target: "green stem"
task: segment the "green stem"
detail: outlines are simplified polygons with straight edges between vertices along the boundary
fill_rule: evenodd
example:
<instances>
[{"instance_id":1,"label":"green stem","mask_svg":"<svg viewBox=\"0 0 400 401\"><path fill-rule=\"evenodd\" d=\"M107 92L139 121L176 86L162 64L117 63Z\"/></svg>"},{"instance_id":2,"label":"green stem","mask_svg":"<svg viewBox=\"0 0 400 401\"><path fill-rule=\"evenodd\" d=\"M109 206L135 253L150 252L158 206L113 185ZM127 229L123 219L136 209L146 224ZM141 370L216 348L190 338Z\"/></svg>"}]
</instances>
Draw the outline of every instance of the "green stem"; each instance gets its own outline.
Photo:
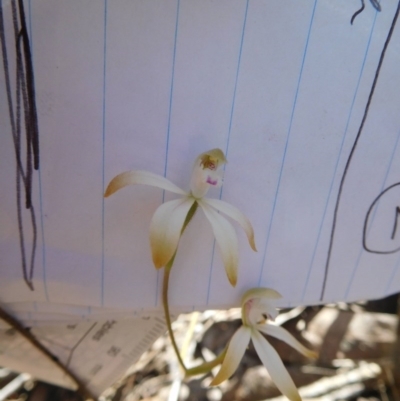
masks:
<instances>
[{"instance_id":1,"label":"green stem","mask_svg":"<svg viewBox=\"0 0 400 401\"><path fill-rule=\"evenodd\" d=\"M187 369L185 365L178 349L172 328L171 318L170 317L168 297L169 280L170 272L172 268L175 258L177 250L174 254L170 260L165 267L164 272L162 292L162 297L165 319L167 326L168 331L171 341L174 350L177 356L179 362L186 374ZM197 209L198 205L197 201L195 201L189 210L182 227L181 234L182 235L187 226L193 217Z\"/></svg>"},{"instance_id":2,"label":"green stem","mask_svg":"<svg viewBox=\"0 0 400 401\"><path fill-rule=\"evenodd\" d=\"M222 363L226 353L227 347L213 360L199 365L189 369L185 366L184 362L181 356L173 333L170 315L168 297L169 280L170 274L176 255L177 250L165 267L164 272L162 292L162 297L165 319L173 348L180 364L184 371L186 376L191 376L210 372L212 368ZM194 202L187 215L182 228L181 233L182 234L193 217L198 207L198 203Z\"/></svg>"},{"instance_id":3,"label":"green stem","mask_svg":"<svg viewBox=\"0 0 400 401\"><path fill-rule=\"evenodd\" d=\"M192 219L196 211L197 211L198 205L197 201L195 201L189 210L184 222L181 232L181 236L182 235L187 226Z\"/></svg>"},{"instance_id":4,"label":"green stem","mask_svg":"<svg viewBox=\"0 0 400 401\"><path fill-rule=\"evenodd\" d=\"M171 320L170 316L168 298L168 292L169 280L170 272L175 258L176 252L174 255L165 267L164 272L162 295L163 305L166 324L173 348L175 352L179 362L186 374L187 369L180 354L179 350L177 346L172 328Z\"/></svg>"},{"instance_id":5,"label":"green stem","mask_svg":"<svg viewBox=\"0 0 400 401\"><path fill-rule=\"evenodd\" d=\"M200 374L204 374L209 372L216 366L222 363L226 354L227 350L227 345L222 352L215 358L211 361L201 364L192 368L186 369L185 373L187 377L188 376L192 376Z\"/></svg>"},{"instance_id":6,"label":"green stem","mask_svg":"<svg viewBox=\"0 0 400 401\"><path fill-rule=\"evenodd\" d=\"M176 254L176 252L174 255L165 267L164 273L163 284L162 299L163 301L164 313L168 331L171 341L172 345L177 357L179 362L185 373L185 376L192 376L206 373L210 372L212 368L222 363L225 356L227 349L227 345L224 349L216 358L211 361L201 364L190 369L186 368L185 364L180 354L174 335L170 316L168 298L169 278L171 270Z\"/></svg>"}]
</instances>

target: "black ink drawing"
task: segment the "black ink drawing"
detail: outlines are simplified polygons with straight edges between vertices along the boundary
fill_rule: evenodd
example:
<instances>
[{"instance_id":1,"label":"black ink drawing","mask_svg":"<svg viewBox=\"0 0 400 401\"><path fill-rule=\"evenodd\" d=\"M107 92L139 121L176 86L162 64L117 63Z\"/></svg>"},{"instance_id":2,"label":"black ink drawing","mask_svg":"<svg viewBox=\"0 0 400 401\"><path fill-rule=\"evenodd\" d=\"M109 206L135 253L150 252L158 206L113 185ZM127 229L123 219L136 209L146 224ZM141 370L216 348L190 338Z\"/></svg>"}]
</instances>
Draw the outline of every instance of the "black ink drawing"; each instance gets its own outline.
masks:
<instances>
[{"instance_id":1,"label":"black ink drawing","mask_svg":"<svg viewBox=\"0 0 400 401\"><path fill-rule=\"evenodd\" d=\"M396 11L389 30L385 43L381 52L378 65L374 77L361 123L358 130L357 134L346 163L340 183L335 206L333 220L330 237L328 252L325 267L323 279L320 296L320 301L323 301L325 293L327 280L328 277L334 239L341 197L346 178L352 159L365 124L378 79L388 46L392 37L393 32L396 25L400 10L400 0L399 1Z\"/></svg>"},{"instance_id":2,"label":"black ink drawing","mask_svg":"<svg viewBox=\"0 0 400 401\"><path fill-rule=\"evenodd\" d=\"M376 197L369 208L364 222L363 235L363 248L370 253L381 254L391 254L400 251L399 240L400 236L397 232L399 228L398 221L400 212L400 208L397 204L399 197L399 190L400 183L395 183L384 190ZM394 213L394 218L393 225L381 231L387 234L376 244L372 241L368 239L368 232L372 225L373 215L381 201L386 200L385 205L385 209L389 212ZM389 204L393 202L393 205Z\"/></svg>"},{"instance_id":3,"label":"black ink drawing","mask_svg":"<svg viewBox=\"0 0 400 401\"><path fill-rule=\"evenodd\" d=\"M39 141L38 122L35 98L35 91L32 58L28 33L26 24L23 0L11 0L11 15L14 31L14 49L16 60L15 83L15 94L13 99L12 86L12 79L9 64L5 32L3 2L0 0L0 38L7 99L12 136L16 161L16 199L19 237L23 277L29 288L33 290L33 280L35 256L37 243L37 229L34 206L32 200L32 187L33 169L39 170ZM25 208L29 211L31 227L29 231L23 226L22 190L25 196ZM26 242L30 232L32 248L27 250ZM22 145L21 138L23 131L25 131L26 143ZM23 160L23 145L26 152L25 160Z\"/></svg>"},{"instance_id":4,"label":"black ink drawing","mask_svg":"<svg viewBox=\"0 0 400 401\"><path fill-rule=\"evenodd\" d=\"M354 13L351 19L351 25L353 24L354 20L357 16L358 15L363 12L364 8L365 8L365 4L364 0L361 0L362 4L361 8ZM381 7L379 2L377 1L379 0L370 0L370 1L372 5L375 9L376 10L380 12L381 11Z\"/></svg>"}]
</instances>

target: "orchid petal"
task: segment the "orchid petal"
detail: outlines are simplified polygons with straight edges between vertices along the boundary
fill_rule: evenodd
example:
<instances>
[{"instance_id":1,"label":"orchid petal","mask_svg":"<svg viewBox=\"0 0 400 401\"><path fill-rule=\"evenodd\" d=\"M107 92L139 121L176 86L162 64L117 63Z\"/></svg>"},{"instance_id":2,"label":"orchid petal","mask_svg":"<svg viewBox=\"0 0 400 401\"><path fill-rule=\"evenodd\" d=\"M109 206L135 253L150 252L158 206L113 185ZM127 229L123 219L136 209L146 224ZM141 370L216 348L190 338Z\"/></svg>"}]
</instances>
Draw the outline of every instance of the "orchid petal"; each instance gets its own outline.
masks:
<instances>
[{"instance_id":1,"label":"orchid petal","mask_svg":"<svg viewBox=\"0 0 400 401\"><path fill-rule=\"evenodd\" d=\"M255 325L257 329L265 334L272 336L286 343L299 352L305 356L313 359L317 357L317 355L314 351L310 350L304 346L294 337L286 330L283 328L274 324L269 323L262 325L263 324Z\"/></svg>"},{"instance_id":2,"label":"orchid petal","mask_svg":"<svg viewBox=\"0 0 400 401\"><path fill-rule=\"evenodd\" d=\"M239 209L232 205L228 203L218 199L203 199L203 201L234 220L242 227L246 234L248 238L249 243L251 247L254 251L257 251L254 238L254 231L252 226L249 220Z\"/></svg>"},{"instance_id":3,"label":"orchid petal","mask_svg":"<svg viewBox=\"0 0 400 401\"><path fill-rule=\"evenodd\" d=\"M221 251L223 261L228 278L233 287L235 286L237 281L238 255L238 239L234 227L226 219L205 203L202 201L198 201L211 225L213 230L214 235Z\"/></svg>"},{"instance_id":4,"label":"orchid petal","mask_svg":"<svg viewBox=\"0 0 400 401\"><path fill-rule=\"evenodd\" d=\"M160 268L166 265L170 260L176 251L185 219L191 207L195 201L193 198L182 198L176 200L170 201L163 204L157 209L152 218L150 226L150 240L153 262L156 268Z\"/></svg>"},{"instance_id":5,"label":"orchid petal","mask_svg":"<svg viewBox=\"0 0 400 401\"><path fill-rule=\"evenodd\" d=\"M235 333L232 337L229 343L227 351L221 367L219 371L210 384L212 386L217 385L228 379L236 370L245 352L249 342L250 338L251 331L249 328L242 326Z\"/></svg>"},{"instance_id":6,"label":"orchid petal","mask_svg":"<svg viewBox=\"0 0 400 401\"><path fill-rule=\"evenodd\" d=\"M104 197L107 197L111 195L115 192L124 187L130 185L140 184L153 186L175 193L182 195L187 195L187 193L166 178L157 174L152 173L147 171L139 170L135 170L122 173L113 178L109 184L105 192Z\"/></svg>"},{"instance_id":7,"label":"orchid petal","mask_svg":"<svg viewBox=\"0 0 400 401\"><path fill-rule=\"evenodd\" d=\"M261 334L253 327L251 334L252 341L259 358L267 369L272 379L280 391L288 398L292 401L301 401L301 398L293 381L286 369L278 354L275 350Z\"/></svg>"}]
</instances>

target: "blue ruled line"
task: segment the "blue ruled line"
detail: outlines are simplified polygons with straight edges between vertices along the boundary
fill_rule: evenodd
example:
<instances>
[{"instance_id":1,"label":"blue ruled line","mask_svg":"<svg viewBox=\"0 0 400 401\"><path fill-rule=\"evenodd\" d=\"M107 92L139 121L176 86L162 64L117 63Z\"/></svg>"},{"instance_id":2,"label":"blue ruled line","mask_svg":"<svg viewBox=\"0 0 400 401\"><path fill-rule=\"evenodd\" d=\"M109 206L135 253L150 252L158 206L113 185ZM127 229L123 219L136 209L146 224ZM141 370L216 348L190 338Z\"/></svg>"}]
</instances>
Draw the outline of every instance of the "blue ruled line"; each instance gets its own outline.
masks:
<instances>
[{"instance_id":1,"label":"blue ruled line","mask_svg":"<svg viewBox=\"0 0 400 401\"><path fill-rule=\"evenodd\" d=\"M171 119L172 113L173 95L174 89L175 67L176 55L178 32L179 22L180 0L177 0L176 17L174 40L173 52L172 61L171 82L170 87L169 106L168 115L167 129L166 144L166 149L164 171L164 178L167 175L168 163L169 143L170 139ZM159 291L158 291L160 279L161 270L157 270L156 288L155 295L155 306L157 306L159 301ZM165 190L163 190L162 199L163 204L165 200Z\"/></svg>"},{"instance_id":2,"label":"blue ruled line","mask_svg":"<svg viewBox=\"0 0 400 401\"><path fill-rule=\"evenodd\" d=\"M105 284L105 272L104 249L104 233L105 211L105 206L104 199L103 195L105 190L105 142L106 130L105 128L106 120L106 58L107 42L106 44L107 36L107 0L104 0L104 16L103 51L103 84L102 121L102 192L101 196L102 200L102 219L101 223L102 225L101 229L102 241L102 253L101 276L101 306L104 306Z\"/></svg>"},{"instance_id":3,"label":"blue ruled line","mask_svg":"<svg viewBox=\"0 0 400 401\"><path fill-rule=\"evenodd\" d=\"M275 195L267 236L258 282L259 287L261 283L264 270L268 247L269 240L274 217L275 210L277 201L279 194L281 180L286 157L288 146L290 139L292 125L296 108L299 92L305 61L307 55L308 47L310 39L312 27L314 20L315 13L317 2L319 0L315 0L314 3L310 21L308 30L307 37L300 69L296 90L294 99L286 141L279 175Z\"/></svg>"},{"instance_id":4,"label":"blue ruled line","mask_svg":"<svg viewBox=\"0 0 400 401\"><path fill-rule=\"evenodd\" d=\"M232 124L235 106L237 88L240 70L241 61L245 32L248 12L249 0L247 0L246 5L243 24L239 50L238 60L237 64L235 80L233 96L230 115L230 119L229 123L227 141L225 153L226 157L228 155L230 139L231 135ZM213 244L211 260L209 272L208 284L207 293L206 304L208 305L209 303L211 284L213 268L216 242L214 238ZM221 200L223 189L223 187L221 187L219 197Z\"/></svg>"}]
</instances>

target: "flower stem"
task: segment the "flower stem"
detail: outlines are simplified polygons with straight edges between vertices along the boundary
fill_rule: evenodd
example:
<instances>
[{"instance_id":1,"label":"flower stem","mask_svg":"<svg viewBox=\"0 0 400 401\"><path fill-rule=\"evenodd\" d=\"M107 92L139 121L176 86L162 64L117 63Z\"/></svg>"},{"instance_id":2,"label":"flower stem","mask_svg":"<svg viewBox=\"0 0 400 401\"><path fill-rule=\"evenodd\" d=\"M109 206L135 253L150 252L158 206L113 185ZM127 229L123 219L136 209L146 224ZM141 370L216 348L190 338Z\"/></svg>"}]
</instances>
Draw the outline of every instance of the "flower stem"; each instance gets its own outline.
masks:
<instances>
[{"instance_id":1,"label":"flower stem","mask_svg":"<svg viewBox=\"0 0 400 401\"><path fill-rule=\"evenodd\" d=\"M198 205L197 201L195 201L189 210L184 222L181 232L181 236L182 235L187 226L192 219L196 211L197 211Z\"/></svg>"},{"instance_id":2,"label":"flower stem","mask_svg":"<svg viewBox=\"0 0 400 401\"><path fill-rule=\"evenodd\" d=\"M222 363L226 353L227 347L213 360L199 365L189 369L186 366L180 354L175 338L172 328L172 326L169 308L168 296L169 280L170 274L176 255L177 250L164 268L164 272L162 292L162 299L165 318L170 339L175 353L181 366L184 371L186 376L191 376L210 372L212 368ZM194 202L187 215L182 228L181 233L182 234L193 217L198 207L198 203Z\"/></svg>"},{"instance_id":3,"label":"flower stem","mask_svg":"<svg viewBox=\"0 0 400 401\"><path fill-rule=\"evenodd\" d=\"M180 354L179 350L177 346L172 328L171 319L169 310L168 295L169 280L170 272L175 258L176 252L174 255L165 267L164 272L162 292L162 297L165 319L170 339L174 350L179 362L186 374L187 369Z\"/></svg>"},{"instance_id":4,"label":"flower stem","mask_svg":"<svg viewBox=\"0 0 400 401\"><path fill-rule=\"evenodd\" d=\"M172 328L172 326L169 308L168 295L169 282L170 272L172 268L175 258L177 250L165 267L164 272L162 292L162 299L164 311L165 319L167 326L168 331L171 341L174 350L181 366L186 373L187 369L185 365L178 349ZM189 210L182 227L181 234L182 235L187 226L193 217L199 204L195 201Z\"/></svg>"},{"instance_id":5,"label":"flower stem","mask_svg":"<svg viewBox=\"0 0 400 401\"><path fill-rule=\"evenodd\" d=\"M162 297L163 301L164 313L169 335L171 340L172 345L177 357L179 362L185 373L185 376L192 376L206 373L210 372L212 368L222 363L226 353L227 347L213 360L188 369L185 365L183 360L181 356L173 333L169 309L168 296L169 278L171 270L175 258L176 252L174 255L165 267L164 273Z\"/></svg>"},{"instance_id":6,"label":"flower stem","mask_svg":"<svg viewBox=\"0 0 400 401\"><path fill-rule=\"evenodd\" d=\"M187 377L188 376L192 376L200 374L204 374L209 372L216 366L222 363L226 354L227 350L227 345L222 352L216 357L211 361L206 362L192 368L186 369L185 373Z\"/></svg>"}]
</instances>

